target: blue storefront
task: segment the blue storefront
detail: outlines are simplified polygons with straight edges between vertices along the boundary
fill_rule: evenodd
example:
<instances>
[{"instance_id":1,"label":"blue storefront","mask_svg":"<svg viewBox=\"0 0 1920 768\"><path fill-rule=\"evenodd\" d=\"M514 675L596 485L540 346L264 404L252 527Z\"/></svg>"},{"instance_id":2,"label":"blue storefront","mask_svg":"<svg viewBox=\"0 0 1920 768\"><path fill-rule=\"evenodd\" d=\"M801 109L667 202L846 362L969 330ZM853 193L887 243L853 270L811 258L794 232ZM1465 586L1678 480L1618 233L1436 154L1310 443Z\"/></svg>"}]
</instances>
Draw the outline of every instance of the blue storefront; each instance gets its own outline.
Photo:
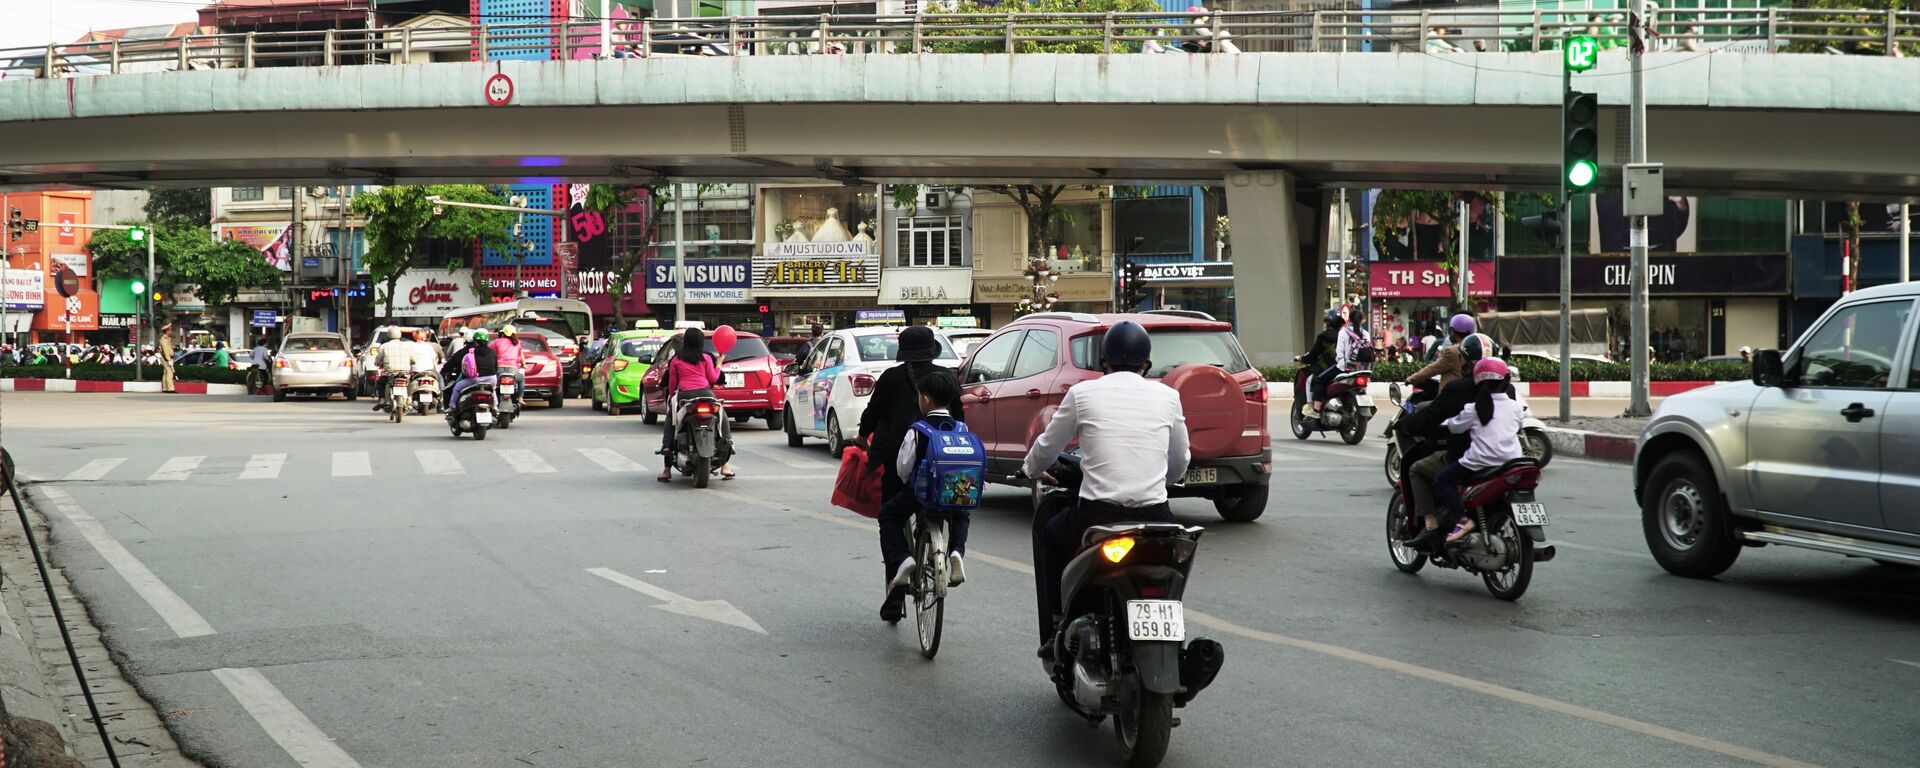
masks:
<instances>
[{"instance_id":1,"label":"blue storefront","mask_svg":"<svg viewBox=\"0 0 1920 768\"><path fill-rule=\"evenodd\" d=\"M1143 266L1144 302L1134 309L1176 308L1202 311L1232 323L1235 314L1231 256L1219 239L1218 218L1224 211L1224 199L1219 188L1181 185L1163 185L1146 188L1144 196L1118 196L1114 202L1114 252L1121 262L1130 260Z\"/></svg>"}]
</instances>

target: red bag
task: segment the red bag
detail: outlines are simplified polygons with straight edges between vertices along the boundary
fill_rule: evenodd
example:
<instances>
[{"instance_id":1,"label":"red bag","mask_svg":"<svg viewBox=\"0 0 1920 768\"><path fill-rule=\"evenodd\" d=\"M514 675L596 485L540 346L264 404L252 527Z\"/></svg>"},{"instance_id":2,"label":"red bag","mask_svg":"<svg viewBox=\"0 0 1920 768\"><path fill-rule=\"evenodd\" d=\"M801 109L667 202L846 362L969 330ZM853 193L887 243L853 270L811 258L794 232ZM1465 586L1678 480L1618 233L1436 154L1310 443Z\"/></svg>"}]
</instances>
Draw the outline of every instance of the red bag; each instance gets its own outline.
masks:
<instances>
[{"instance_id":1,"label":"red bag","mask_svg":"<svg viewBox=\"0 0 1920 768\"><path fill-rule=\"evenodd\" d=\"M877 518L881 505L881 470L870 470L866 467L867 455L864 449L850 445L844 448L841 463L831 497L832 504L868 518Z\"/></svg>"}]
</instances>

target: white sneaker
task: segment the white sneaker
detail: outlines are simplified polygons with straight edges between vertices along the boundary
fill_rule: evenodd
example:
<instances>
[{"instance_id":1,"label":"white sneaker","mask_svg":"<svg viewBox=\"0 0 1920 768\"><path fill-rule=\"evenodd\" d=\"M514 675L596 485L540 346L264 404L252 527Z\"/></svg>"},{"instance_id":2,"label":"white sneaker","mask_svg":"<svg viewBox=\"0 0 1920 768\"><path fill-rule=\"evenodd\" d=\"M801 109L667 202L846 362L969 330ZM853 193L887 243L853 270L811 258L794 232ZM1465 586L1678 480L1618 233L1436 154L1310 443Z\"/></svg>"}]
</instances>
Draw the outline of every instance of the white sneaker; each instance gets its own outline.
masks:
<instances>
[{"instance_id":1,"label":"white sneaker","mask_svg":"<svg viewBox=\"0 0 1920 768\"><path fill-rule=\"evenodd\" d=\"M966 580L963 559L960 553L955 552L948 554L949 586L957 586L963 584Z\"/></svg>"},{"instance_id":2,"label":"white sneaker","mask_svg":"<svg viewBox=\"0 0 1920 768\"><path fill-rule=\"evenodd\" d=\"M912 575L917 562L909 555L896 570L894 577L888 584L888 589L910 586Z\"/></svg>"}]
</instances>

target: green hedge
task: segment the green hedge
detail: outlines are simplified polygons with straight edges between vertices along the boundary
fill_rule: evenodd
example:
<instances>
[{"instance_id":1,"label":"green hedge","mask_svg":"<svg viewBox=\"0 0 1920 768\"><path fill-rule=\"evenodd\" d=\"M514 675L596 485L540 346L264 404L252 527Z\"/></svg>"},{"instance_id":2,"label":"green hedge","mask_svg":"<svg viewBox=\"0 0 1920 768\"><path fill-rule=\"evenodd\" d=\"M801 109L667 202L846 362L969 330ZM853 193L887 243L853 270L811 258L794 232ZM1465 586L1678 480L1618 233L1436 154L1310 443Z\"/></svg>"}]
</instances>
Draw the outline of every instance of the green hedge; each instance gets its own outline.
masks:
<instances>
[{"instance_id":1,"label":"green hedge","mask_svg":"<svg viewBox=\"0 0 1920 768\"><path fill-rule=\"evenodd\" d=\"M245 384L246 371L229 369L213 366L178 366L175 371L177 380L230 384ZM136 366L96 364L76 364L72 369L72 379L98 381L134 381ZM57 364L36 365L0 365L0 378L67 379L65 367ZM145 366L143 381L160 381L160 366Z\"/></svg>"},{"instance_id":2,"label":"green hedge","mask_svg":"<svg viewBox=\"0 0 1920 768\"><path fill-rule=\"evenodd\" d=\"M1653 362L1650 366L1650 381L1723 381L1744 380L1750 377L1750 366L1743 361L1709 363L1695 362ZM1602 363L1576 360L1572 366L1572 381L1628 381L1632 377L1630 364L1623 362ZM1524 358L1517 363L1522 379L1531 382L1559 381L1558 364L1534 358ZM1419 370L1422 364L1382 362L1371 366L1377 380L1384 381L1403 380ZM1266 366L1260 369L1268 381L1291 382L1300 365Z\"/></svg>"}]
</instances>

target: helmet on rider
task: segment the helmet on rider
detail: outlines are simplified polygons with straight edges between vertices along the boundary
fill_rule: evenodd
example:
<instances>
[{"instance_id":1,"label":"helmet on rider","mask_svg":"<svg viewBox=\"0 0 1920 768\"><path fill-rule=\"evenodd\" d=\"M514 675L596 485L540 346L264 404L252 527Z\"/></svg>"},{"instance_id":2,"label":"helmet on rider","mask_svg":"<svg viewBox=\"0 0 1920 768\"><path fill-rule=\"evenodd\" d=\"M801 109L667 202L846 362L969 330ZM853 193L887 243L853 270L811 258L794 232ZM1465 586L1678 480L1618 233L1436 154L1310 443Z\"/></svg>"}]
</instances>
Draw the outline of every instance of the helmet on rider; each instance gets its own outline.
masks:
<instances>
[{"instance_id":1,"label":"helmet on rider","mask_svg":"<svg viewBox=\"0 0 1920 768\"><path fill-rule=\"evenodd\" d=\"M1475 363L1472 370L1473 380L1475 384L1491 381L1504 381L1511 377L1510 366L1497 357L1487 357Z\"/></svg>"},{"instance_id":2,"label":"helmet on rider","mask_svg":"<svg viewBox=\"0 0 1920 768\"><path fill-rule=\"evenodd\" d=\"M471 338L472 341L484 343L489 340L490 334L485 328L474 329Z\"/></svg>"},{"instance_id":3,"label":"helmet on rider","mask_svg":"<svg viewBox=\"0 0 1920 768\"><path fill-rule=\"evenodd\" d=\"M1347 323L1346 319L1337 308L1330 308L1325 313L1323 319L1325 324L1330 328L1337 328L1342 327Z\"/></svg>"},{"instance_id":4,"label":"helmet on rider","mask_svg":"<svg viewBox=\"0 0 1920 768\"><path fill-rule=\"evenodd\" d=\"M474 334L474 330L470 328L461 328L459 331L459 336L464 341L469 341L473 339Z\"/></svg>"},{"instance_id":5,"label":"helmet on rider","mask_svg":"<svg viewBox=\"0 0 1920 768\"><path fill-rule=\"evenodd\" d=\"M397 340L401 339L403 331L400 327L395 327L388 330L388 340Z\"/></svg>"},{"instance_id":6,"label":"helmet on rider","mask_svg":"<svg viewBox=\"0 0 1920 768\"><path fill-rule=\"evenodd\" d=\"M518 332L514 325L509 324L503 326L499 331L502 336L507 337L512 337Z\"/></svg>"},{"instance_id":7,"label":"helmet on rider","mask_svg":"<svg viewBox=\"0 0 1920 768\"><path fill-rule=\"evenodd\" d=\"M1458 343L1463 362L1471 364L1479 361L1489 353L1493 346L1492 340L1484 334L1475 333L1467 336Z\"/></svg>"},{"instance_id":8,"label":"helmet on rider","mask_svg":"<svg viewBox=\"0 0 1920 768\"><path fill-rule=\"evenodd\" d=\"M1470 315L1463 313L1454 315L1449 322L1449 327L1454 333L1464 335L1477 333L1477 324L1475 319Z\"/></svg>"},{"instance_id":9,"label":"helmet on rider","mask_svg":"<svg viewBox=\"0 0 1920 768\"><path fill-rule=\"evenodd\" d=\"M1111 371L1139 371L1150 363L1151 339L1146 330L1135 321L1121 321L1107 330L1103 342L1104 364Z\"/></svg>"}]
</instances>

